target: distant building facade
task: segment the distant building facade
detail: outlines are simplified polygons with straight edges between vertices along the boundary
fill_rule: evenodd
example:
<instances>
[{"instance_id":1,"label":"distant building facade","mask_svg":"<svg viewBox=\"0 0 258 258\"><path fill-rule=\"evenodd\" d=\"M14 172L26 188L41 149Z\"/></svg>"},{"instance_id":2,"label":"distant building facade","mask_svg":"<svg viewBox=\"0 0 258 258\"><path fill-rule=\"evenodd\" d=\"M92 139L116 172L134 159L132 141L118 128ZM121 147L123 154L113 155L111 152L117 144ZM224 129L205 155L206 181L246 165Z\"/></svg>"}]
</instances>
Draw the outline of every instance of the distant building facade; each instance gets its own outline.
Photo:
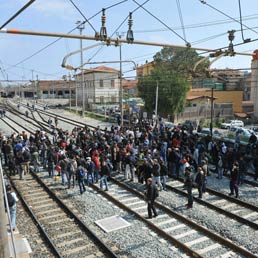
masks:
<instances>
[{"instance_id":1,"label":"distant building facade","mask_svg":"<svg viewBox=\"0 0 258 258\"><path fill-rule=\"evenodd\" d=\"M103 103L114 103L119 104L120 81L119 77L120 71L104 66L100 66L95 68L91 69L84 70L82 75L82 73L75 75L75 78L77 90L77 97L78 105L82 105L83 97L85 98L85 108L90 110L95 109L95 106L99 105L103 105Z\"/></svg>"}]
</instances>

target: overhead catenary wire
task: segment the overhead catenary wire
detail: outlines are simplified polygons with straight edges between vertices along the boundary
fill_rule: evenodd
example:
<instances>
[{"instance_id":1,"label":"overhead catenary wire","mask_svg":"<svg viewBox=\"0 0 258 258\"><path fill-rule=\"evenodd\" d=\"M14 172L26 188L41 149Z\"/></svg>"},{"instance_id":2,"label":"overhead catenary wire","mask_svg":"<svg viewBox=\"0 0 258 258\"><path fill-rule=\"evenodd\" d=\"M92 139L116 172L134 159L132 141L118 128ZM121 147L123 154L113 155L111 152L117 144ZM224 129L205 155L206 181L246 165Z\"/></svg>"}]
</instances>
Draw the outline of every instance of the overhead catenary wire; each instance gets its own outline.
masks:
<instances>
[{"instance_id":1,"label":"overhead catenary wire","mask_svg":"<svg viewBox=\"0 0 258 258\"><path fill-rule=\"evenodd\" d=\"M192 24L186 25L184 26L185 30L200 28L206 27L217 26L223 24L227 24L235 22L236 21L232 21L232 19L226 19L222 20L219 20L208 22ZM155 32L166 31L169 29L165 28L156 28L158 29L146 30L134 30L134 33L148 33ZM243 20L251 20L256 19L258 18L257 14L252 14L254 15L250 15L242 17ZM172 27L172 29L177 30L182 30L182 26L174 26L176 27ZM256 27L252 27L253 30Z\"/></svg>"},{"instance_id":2,"label":"overhead catenary wire","mask_svg":"<svg viewBox=\"0 0 258 258\"><path fill-rule=\"evenodd\" d=\"M86 23L87 22L94 31L95 33L97 32L93 26L90 22L86 17L75 3L71 0L69 0L71 3L75 8L82 16L85 20L78 25L77 27L79 27L81 25Z\"/></svg>"},{"instance_id":3,"label":"overhead catenary wire","mask_svg":"<svg viewBox=\"0 0 258 258\"><path fill-rule=\"evenodd\" d=\"M239 23L246 28L255 33L258 34L258 32L249 27L244 24L240 22L236 19L227 14L211 5L206 2L207 1L200 0L201 2L202 3L206 5L212 9L231 19L238 23Z\"/></svg>"},{"instance_id":4,"label":"overhead catenary wire","mask_svg":"<svg viewBox=\"0 0 258 258\"><path fill-rule=\"evenodd\" d=\"M178 11L181 25L183 33L184 38L186 42L187 42L185 30L183 19L182 10L181 12L180 0L176 0L177 6Z\"/></svg>"},{"instance_id":5,"label":"overhead catenary wire","mask_svg":"<svg viewBox=\"0 0 258 258\"><path fill-rule=\"evenodd\" d=\"M11 17L1 26L0 27L1 30L3 28L8 24L14 19L21 13L26 9L34 2L35 2L35 0L31 0L26 4L18 11Z\"/></svg>"},{"instance_id":6,"label":"overhead catenary wire","mask_svg":"<svg viewBox=\"0 0 258 258\"><path fill-rule=\"evenodd\" d=\"M64 38L63 37L59 37L59 38L55 40L48 44L44 47L35 52L31 55L25 58L19 62L14 65L12 65L5 70L8 70L19 65L19 64L23 63L40 53L49 47L53 45L60 40ZM128 1L129 0L122 0L105 8L106 10L114 7ZM96 16L102 12L100 11L99 11L88 19L88 21L92 19ZM76 30L78 26L75 27L66 33L69 34Z\"/></svg>"},{"instance_id":7,"label":"overhead catenary wire","mask_svg":"<svg viewBox=\"0 0 258 258\"><path fill-rule=\"evenodd\" d=\"M241 2L242 1L238 0L239 9L240 19L241 33L242 39L245 43L245 41L249 41L250 39L245 40L244 38L243 31L242 16L241 6Z\"/></svg>"},{"instance_id":8,"label":"overhead catenary wire","mask_svg":"<svg viewBox=\"0 0 258 258\"><path fill-rule=\"evenodd\" d=\"M129 13L125 18L114 31L111 35L110 37L112 37L115 33L119 32L118 31L121 27L127 20L129 16ZM92 61L93 58L102 50L104 46L102 46L91 56L92 57L88 59L88 62ZM130 12L133 14L135 12L148 2L151 0L147 0L144 2L139 6L132 11Z\"/></svg>"},{"instance_id":9,"label":"overhead catenary wire","mask_svg":"<svg viewBox=\"0 0 258 258\"><path fill-rule=\"evenodd\" d=\"M189 42L188 42L174 30L165 23L162 21L160 19L150 12L145 8L142 6L140 7L154 18L157 20L172 32L180 38L187 44L185 45L189 45ZM139 6L141 5L135 0L132 1L137 4Z\"/></svg>"}]
</instances>

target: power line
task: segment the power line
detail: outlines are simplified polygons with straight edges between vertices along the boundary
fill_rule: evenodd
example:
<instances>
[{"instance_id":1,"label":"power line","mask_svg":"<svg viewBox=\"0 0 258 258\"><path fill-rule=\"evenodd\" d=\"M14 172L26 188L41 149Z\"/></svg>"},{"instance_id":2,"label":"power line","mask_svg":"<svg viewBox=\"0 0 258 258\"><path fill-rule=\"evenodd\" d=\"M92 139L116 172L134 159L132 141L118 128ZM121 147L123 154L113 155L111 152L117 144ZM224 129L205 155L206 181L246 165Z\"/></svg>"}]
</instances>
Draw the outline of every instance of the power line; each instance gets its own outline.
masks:
<instances>
[{"instance_id":1,"label":"power line","mask_svg":"<svg viewBox=\"0 0 258 258\"><path fill-rule=\"evenodd\" d=\"M14 19L21 13L26 9L34 2L35 2L35 0L31 0L26 4L18 11L1 26L0 29L4 28L4 27Z\"/></svg>"},{"instance_id":2,"label":"power line","mask_svg":"<svg viewBox=\"0 0 258 258\"><path fill-rule=\"evenodd\" d=\"M217 11L218 12L231 19L238 23L242 24L242 25L251 31L257 34L258 34L258 32L247 26L243 24L236 19L232 17L220 10L207 3L207 2L203 0L199 0L202 1L200 2L206 5L212 9Z\"/></svg>"},{"instance_id":3,"label":"power line","mask_svg":"<svg viewBox=\"0 0 258 258\"><path fill-rule=\"evenodd\" d=\"M90 22L86 17L81 11L74 3L72 0L69 0L76 9L82 16L85 20L83 22L79 25L78 26L82 25L81 24L85 24L87 22L94 31L96 34L96 30L95 29Z\"/></svg>"},{"instance_id":4,"label":"power line","mask_svg":"<svg viewBox=\"0 0 258 258\"><path fill-rule=\"evenodd\" d=\"M111 37L116 33L127 20L129 16L129 13L125 18L114 31L111 35ZM92 56L92 57L88 59L88 63L89 62L102 50L104 46L101 46ZM136 8L130 13L132 13L136 12L140 7L144 5L151 0L146 0L146 1Z\"/></svg>"},{"instance_id":5,"label":"power line","mask_svg":"<svg viewBox=\"0 0 258 258\"><path fill-rule=\"evenodd\" d=\"M235 22L230 19L226 19L224 20L220 20L208 22L203 23L199 23L187 25L184 26L185 29L193 29L198 28L215 26L223 24L234 23L232 22ZM142 33L155 32L166 31L169 29L165 28L159 28L161 29L143 30L134 30L134 33ZM256 19L258 18L257 14L253 14L253 15L244 16L243 19L244 20L249 20ZM182 26L178 26L176 27L171 27L175 30L182 30ZM254 28L256 27L251 27Z\"/></svg>"},{"instance_id":6,"label":"power line","mask_svg":"<svg viewBox=\"0 0 258 258\"><path fill-rule=\"evenodd\" d=\"M180 20L183 33L185 41L187 41L186 38L185 30L184 25L182 13L181 9L180 2L179 0L176 0L178 11Z\"/></svg>"},{"instance_id":7,"label":"power line","mask_svg":"<svg viewBox=\"0 0 258 258\"><path fill-rule=\"evenodd\" d=\"M147 9L142 6L140 7L144 10L154 18L157 20L172 32L180 38L187 44L185 45L189 45L189 42L188 42L175 31L170 27L166 24L153 14L147 10ZM140 6L140 4L135 0L132 1L134 2L138 5Z\"/></svg>"},{"instance_id":8,"label":"power line","mask_svg":"<svg viewBox=\"0 0 258 258\"><path fill-rule=\"evenodd\" d=\"M22 60L16 64L11 66L6 69L7 70L8 70L19 65L20 64L30 59L43 51L57 42L63 38L64 37L59 37L59 38L48 44L44 47L34 53L28 57ZM124 1L119 1L118 3L111 5L105 8L108 9L112 8L118 5L128 1L129 0L122 0ZM100 11L98 12L89 18L88 21L92 19L97 15L102 12ZM76 27L66 33L69 34L78 28Z\"/></svg>"}]
</instances>

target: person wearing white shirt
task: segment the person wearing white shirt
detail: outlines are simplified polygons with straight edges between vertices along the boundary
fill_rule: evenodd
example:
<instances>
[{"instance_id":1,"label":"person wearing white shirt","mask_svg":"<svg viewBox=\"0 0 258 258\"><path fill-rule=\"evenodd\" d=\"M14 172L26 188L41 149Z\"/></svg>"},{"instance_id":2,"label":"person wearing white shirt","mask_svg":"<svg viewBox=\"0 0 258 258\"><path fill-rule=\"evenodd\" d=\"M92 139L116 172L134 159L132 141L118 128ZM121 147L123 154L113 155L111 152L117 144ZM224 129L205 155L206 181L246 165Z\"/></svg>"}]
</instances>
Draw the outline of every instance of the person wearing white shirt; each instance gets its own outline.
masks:
<instances>
[{"instance_id":1,"label":"person wearing white shirt","mask_svg":"<svg viewBox=\"0 0 258 258\"><path fill-rule=\"evenodd\" d=\"M11 230L15 231L16 221L16 212L17 208L16 204L18 201L18 199L15 192L13 192L11 186L9 185L6 186L7 196L10 195L9 199L8 197L8 202L10 214L10 220L11 218L10 226L10 230ZM12 199L13 197L13 201Z\"/></svg>"}]
</instances>

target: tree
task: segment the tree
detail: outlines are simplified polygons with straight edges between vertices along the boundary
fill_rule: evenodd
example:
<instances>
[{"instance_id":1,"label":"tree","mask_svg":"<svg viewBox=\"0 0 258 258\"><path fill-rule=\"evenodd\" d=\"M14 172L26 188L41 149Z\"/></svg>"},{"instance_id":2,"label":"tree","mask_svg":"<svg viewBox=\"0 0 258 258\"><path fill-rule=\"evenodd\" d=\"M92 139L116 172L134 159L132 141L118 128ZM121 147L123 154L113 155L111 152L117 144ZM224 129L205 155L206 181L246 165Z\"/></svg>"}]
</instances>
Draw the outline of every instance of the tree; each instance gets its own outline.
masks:
<instances>
[{"instance_id":1,"label":"tree","mask_svg":"<svg viewBox=\"0 0 258 258\"><path fill-rule=\"evenodd\" d=\"M163 49L154 56L154 60L158 67L159 66L164 66L165 69L171 69L175 71L180 73L184 78L189 78L192 74L195 63L204 57L199 56L197 52L194 50L190 48L180 49L182 48L174 48L164 47ZM205 61L197 66L196 72L201 74L202 75L206 75L206 69L209 65L209 61Z\"/></svg>"},{"instance_id":2,"label":"tree","mask_svg":"<svg viewBox=\"0 0 258 258\"><path fill-rule=\"evenodd\" d=\"M152 112L155 108L156 94L156 90L157 84L159 85L158 102L158 106L159 114L164 115L177 113L182 111L184 106L185 100L185 96L188 90L189 90L189 86L187 82L175 72L170 70L166 70L160 69L155 68L152 72L150 76L146 76L139 80L138 87L139 92L141 97L145 100L145 107L148 112Z\"/></svg>"},{"instance_id":3,"label":"tree","mask_svg":"<svg viewBox=\"0 0 258 258\"><path fill-rule=\"evenodd\" d=\"M183 111L187 93L190 87L189 83L187 81L192 73L192 69L197 61L201 59L195 51L189 48L185 49L178 49L165 47L154 56L155 66L150 75L146 76L138 80L138 88L140 97L145 101L145 107L148 112L152 112L155 108L156 94L157 83L159 85L158 104L158 110L160 115L165 116L169 114L175 114ZM209 63L207 62L199 66L198 71L204 72Z\"/></svg>"}]
</instances>

